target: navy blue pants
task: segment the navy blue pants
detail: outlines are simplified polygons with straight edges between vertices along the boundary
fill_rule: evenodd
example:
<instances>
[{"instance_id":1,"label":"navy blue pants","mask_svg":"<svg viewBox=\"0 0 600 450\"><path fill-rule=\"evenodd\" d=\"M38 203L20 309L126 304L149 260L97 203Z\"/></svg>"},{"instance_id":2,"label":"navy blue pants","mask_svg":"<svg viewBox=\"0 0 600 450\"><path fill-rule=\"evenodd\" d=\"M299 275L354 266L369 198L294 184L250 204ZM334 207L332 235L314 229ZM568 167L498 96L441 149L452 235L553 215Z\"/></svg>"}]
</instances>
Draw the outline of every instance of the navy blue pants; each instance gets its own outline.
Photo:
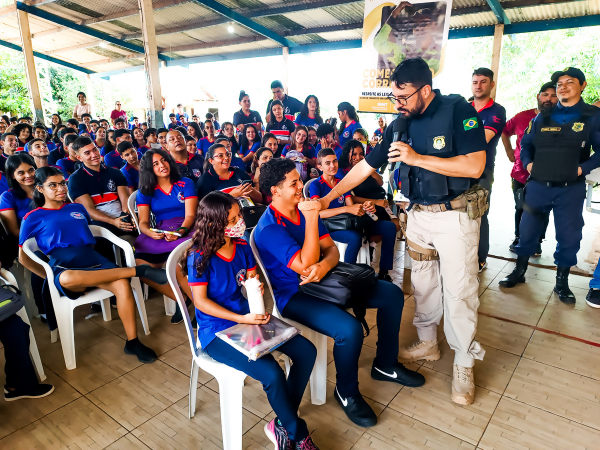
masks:
<instances>
[{"instance_id":1,"label":"navy blue pants","mask_svg":"<svg viewBox=\"0 0 600 450\"><path fill-rule=\"evenodd\" d=\"M358 382L358 362L364 338L362 325L353 315L330 302L299 292L292 296L282 311L284 317L298 322L335 340L333 354L336 367L336 381L339 394L344 397L359 395ZM378 342L374 364L382 368L396 366L399 348L399 332L404 300L403 292L399 287L386 281L378 280L372 294L366 301L366 307L370 309L377 308Z\"/></svg>"},{"instance_id":2,"label":"navy blue pants","mask_svg":"<svg viewBox=\"0 0 600 450\"><path fill-rule=\"evenodd\" d=\"M29 334L30 327L21 318L15 314L0 322L0 341L3 345L6 363L5 361L6 386L12 388L19 390L24 389L30 389L38 384L38 380L29 353L29 347L30 343Z\"/></svg>"},{"instance_id":3,"label":"navy blue pants","mask_svg":"<svg viewBox=\"0 0 600 450\"><path fill-rule=\"evenodd\" d=\"M545 217L553 210L557 246L554 256L554 261L557 266L564 267L570 267L576 265L584 223L583 216L583 206L586 195L586 187L584 182L560 187L549 187L532 179L527 184L525 196L525 205L540 214L533 214L525 208L520 225L520 240L515 249L517 254L521 256L529 256L533 255L545 226Z\"/></svg>"},{"instance_id":4,"label":"navy blue pants","mask_svg":"<svg viewBox=\"0 0 600 450\"><path fill-rule=\"evenodd\" d=\"M480 227L480 235L478 251L478 259L480 264L485 262L489 253L489 249L490 245L489 240L489 219L488 221L489 208L481 218ZM488 202L491 208L491 198L493 179L493 175L494 167L488 168L486 167L482 176L479 180L479 184L489 191Z\"/></svg>"},{"instance_id":5,"label":"navy blue pants","mask_svg":"<svg viewBox=\"0 0 600 450\"><path fill-rule=\"evenodd\" d=\"M236 369L261 382L266 393L271 406L292 441L300 441L309 435L305 420L298 417L298 410L313 368L316 357L316 349L313 344L300 334L276 349L291 358L292 364L287 380L284 372L272 355L266 355L254 361L250 361L245 355L220 339L216 338L208 344L205 350L213 359Z\"/></svg>"},{"instance_id":6,"label":"navy blue pants","mask_svg":"<svg viewBox=\"0 0 600 450\"><path fill-rule=\"evenodd\" d=\"M391 270L393 266L394 248L396 240L396 235L397 231L394 223L390 221L378 220L369 225L367 232L367 236L382 236L381 254L380 263L380 270ZM331 237L335 241L348 244L344 257L344 262L354 264L357 260L358 254L362 245L362 234L354 230L345 230L341 231L330 232Z\"/></svg>"}]
</instances>

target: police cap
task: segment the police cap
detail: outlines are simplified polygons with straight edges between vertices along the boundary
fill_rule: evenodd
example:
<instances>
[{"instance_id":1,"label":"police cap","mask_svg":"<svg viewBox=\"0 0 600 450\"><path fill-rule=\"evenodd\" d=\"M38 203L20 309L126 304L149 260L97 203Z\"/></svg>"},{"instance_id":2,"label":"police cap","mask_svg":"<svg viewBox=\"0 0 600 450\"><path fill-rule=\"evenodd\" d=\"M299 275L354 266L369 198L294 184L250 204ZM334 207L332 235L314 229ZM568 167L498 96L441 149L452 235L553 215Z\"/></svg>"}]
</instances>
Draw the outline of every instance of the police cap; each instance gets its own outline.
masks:
<instances>
[{"instance_id":1,"label":"police cap","mask_svg":"<svg viewBox=\"0 0 600 450\"><path fill-rule=\"evenodd\" d=\"M553 73L551 79L554 84L556 84L559 78L565 75L567 75L578 79L581 85L585 82L585 76L583 72L579 69L574 67L568 67L563 70Z\"/></svg>"}]
</instances>

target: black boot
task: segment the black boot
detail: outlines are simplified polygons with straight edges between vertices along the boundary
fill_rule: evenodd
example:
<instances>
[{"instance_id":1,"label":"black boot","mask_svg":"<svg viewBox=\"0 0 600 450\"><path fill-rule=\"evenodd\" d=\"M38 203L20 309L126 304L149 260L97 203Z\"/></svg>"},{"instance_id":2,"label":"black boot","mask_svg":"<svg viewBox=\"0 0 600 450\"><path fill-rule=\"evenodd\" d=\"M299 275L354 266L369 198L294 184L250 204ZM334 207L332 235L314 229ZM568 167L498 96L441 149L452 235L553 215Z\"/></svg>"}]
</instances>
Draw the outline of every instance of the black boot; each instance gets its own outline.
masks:
<instances>
[{"instance_id":1,"label":"black boot","mask_svg":"<svg viewBox=\"0 0 600 450\"><path fill-rule=\"evenodd\" d=\"M562 267L558 266L557 269L556 284L554 290L559 296L560 301L566 304L575 304L576 300L574 294L570 289L568 285L568 276L570 272L570 267Z\"/></svg>"},{"instance_id":2,"label":"black boot","mask_svg":"<svg viewBox=\"0 0 600 450\"><path fill-rule=\"evenodd\" d=\"M528 261L529 257L525 256L518 256L515 269L509 275L502 279L499 283L500 286L508 288L511 288L515 286L520 283L525 283L525 273L527 269L528 265Z\"/></svg>"}]
</instances>

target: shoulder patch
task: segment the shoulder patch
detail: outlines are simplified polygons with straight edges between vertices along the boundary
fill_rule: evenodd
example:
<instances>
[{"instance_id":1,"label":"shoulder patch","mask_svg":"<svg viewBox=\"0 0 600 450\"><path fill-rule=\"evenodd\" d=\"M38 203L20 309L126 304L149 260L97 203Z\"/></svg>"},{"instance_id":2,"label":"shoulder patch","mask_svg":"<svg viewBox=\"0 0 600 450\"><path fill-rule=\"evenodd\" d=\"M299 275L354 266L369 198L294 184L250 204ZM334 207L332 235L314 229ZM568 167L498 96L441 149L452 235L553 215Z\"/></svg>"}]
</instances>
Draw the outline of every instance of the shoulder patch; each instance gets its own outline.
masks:
<instances>
[{"instance_id":1,"label":"shoulder patch","mask_svg":"<svg viewBox=\"0 0 600 450\"><path fill-rule=\"evenodd\" d=\"M529 134L532 128L533 118L529 123L528 127L526 131L526 134Z\"/></svg>"},{"instance_id":2,"label":"shoulder patch","mask_svg":"<svg viewBox=\"0 0 600 450\"><path fill-rule=\"evenodd\" d=\"M472 117L474 118L467 119L463 121L464 130L470 130L476 128L478 128L478 121L476 117Z\"/></svg>"}]
</instances>

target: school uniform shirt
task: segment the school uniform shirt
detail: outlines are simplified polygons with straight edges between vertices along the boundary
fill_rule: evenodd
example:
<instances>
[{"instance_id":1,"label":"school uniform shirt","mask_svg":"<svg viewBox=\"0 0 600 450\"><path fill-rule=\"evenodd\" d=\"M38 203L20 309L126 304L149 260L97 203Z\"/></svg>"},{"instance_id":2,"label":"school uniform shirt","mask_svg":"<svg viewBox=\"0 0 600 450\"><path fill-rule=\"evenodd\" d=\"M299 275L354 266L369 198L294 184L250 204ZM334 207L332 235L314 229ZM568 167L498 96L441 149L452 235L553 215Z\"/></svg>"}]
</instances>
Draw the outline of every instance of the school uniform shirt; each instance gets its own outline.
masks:
<instances>
[{"instance_id":1,"label":"school uniform shirt","mask_svg":"<svg viewBox=\"0 0 600 450\"><path fill-rule=\"evenodd\" d=\"M284 116L291 121L294 120L296 114L300 112L304 104L297 99L293 97L291 97L286 94L283 100L282 100ZM273 99L269 100L266 114L270 114L271 104Z\"/></svg>"},{"instance_id":2,"label":"school uniform shirt","mask_svg":"<svg viewBox=\"0 0 600 450\"><path fill-rule=\"evenodd\" d=\"M59 160L64 158L68 156L67 155L63 147L61 146L60 146L55 149L56 150L50 151L48 158L48 164L52 166L55 166Z\"/></svg>"},{"instance_id":3,"label":"school uniform shirt","mask_svg":"<svg viewBox=\"0 0 600 450\"><path fill-rule=\"evenodd\" d=\"M72 161L69 157L61 159L57 162L56 166L61 169L61 170L65 176L65 179L68 179L71 174L75 171L75 165L77 161Z\"/></svg>"},{"instance_id":4,"label":"school uniform shirt","mask_svg":"<svg viewBox=\"0 0 600 450\"><path fill-rule=\"evenodd\" d=\"M307 127L311 126L317 130L318 126L322 124L323 122L322 118L313 118L307 117L309 116L304 117L299 114L294 121L296 125L303 125Z\"/></svg>"},{"instance_id":5,"label":"school uniform shirt","mask_svg":"<svg viewBox=\"0 0 600 450\"><path fill-rule=\"evenodd\" d=\"M245 170L230 166L229 174L229 178L222 178L218 175L216 173L213 167L211 165L198 181L197 186L198 198L201 199L212 191L219 191L229 193L234 189L240 186L245 181L251 181L250 176L245 171Z\"/></svg>"},{"instance_id":6,"label":"school uniform shirt","mask_svg":"<svg viewBox=\"0 0 600 450\"><path fill-rule=\"evenodd\" d=\"M138 189L139 181L139 171L128 163L120 169L126 180L128 188Z\"/></svg>"},{"instance_id":7,"label":"school uniform shirt","mask_svg":"<svg viewBox=\"0 0 600 450\"><path fill-rule=\"evenodd\" d=\"M68 185L69 195L73 201L85 194L90 195L96 208L111 217L115 218L120 216L122 209L117 190L118 186L127 186L127 182L120 170L110 167L100 166L99 172L84 166L77 170L70 176Z\"/></svg>"},{"instance_id":8,"label":"school uniform shirt","mask_svg":"<svg viewBox=\"0 0 600 450\"><path fill-rule=\"evenodd\" d=\"M6 162L9 156L3 153L0 153L0 172L5 172L5 168Z\"/></svg>"},{"instance_id":9,"label":"school uniform shirt","mask_svg":"<svg viewBox=\"0 0 600 450\"><path fill-rule=\"evenodd\" d=\"M9 188L8 181L6 175L2 172L0 172L0 195L9 190Z\"/></svg>"},{"instance_id":10,"label":"school uniform shirt","mask_svg":"<svg viewBox=\"0 0 600 450\"><path fill-rule=\"evenodd\" d=\"M123 167L126 163L126 161L122 159L120 155L117 151L116 149L115 149L104 156L104 162L107 167L111 167L117 169L119 169Z\"/></svg>"},{"instance_id":11,"label":"school uniform shirt","mask_svg":"<svg viewBox=\"0 0 600 450\"><path fill-rule=\"evenodd\" d=\"M275 209L273 205L270 205L260 219L254 230L255 241L262 261L273 285L276 303L279 311L282 312L290 298L298 291L299 282L297 274L290 268L294 260L300 252L305 238L305 218L297 208L298 221L294 222ZM324 239L330 235L319 218L318 225L319 238Z\"/></svg>"},{"instance_id":12,"label":"school uniform shirt","mask_svg":"<svg viewBox=\"0 0 600 450\"><path fill-rule=\"evenodd\" d=\"M355 121L351 121L351 122L347 124L339 137L339 141L341 146L343 147L345 143L349 140L351 140L356 129L358 129L362 128L361 124Z\"/></svg>"},{"instance_id":13,"label":"school uniform shirt","mask_svg":"<svg viewBox=\"0 0 600 450\"><path fill-rule=\"evenodd\" d=\"M318 178L309 185L309 194L311 199L322 198L329 194L332 190L334 186L329 185L329 183L321 176ZM351 196L351 192L347 192L342 195L336 199L330 202L328 209L333 209L345 206L345 199ZM340 182L341 178L336 178L336 184Z\"/></svg>"},{"instance_id":14,"label":"school uniform shirt","mask_svg":"<svg viewBox=\"0 0 600 450\"><path fill-rule=\"evenodd\" d=\"M184 163L177 162L178 167L179 166L182 176L190 178L195 184L201 176L203 172L204 161L204 157L198 154L192 154L194 155L189 155L188 160Z\"/></svg>"},{"instance_id":15,"label":"school uniform shirt","mask_svg":"<svg viewBox=\"0 0 600 450\"><path fill-rule=\"evenodd\" d=\"M260 142L258 142L253 144L250 148L246 147L247 148L240 147L239 153L242 157L246 157L247 155L256 153L256 152L260 147ZM250 165L252 161L250 160L247 165Z\"/></svg>"},{"instance_id":16,"label":"school uniform shirt","mask_svg":"<svg viewBox=\"0 0 600 450\"><path fill-rule=\"evenodd\" d=\"M185 113L179 114L181 113L176 113L176 118L177 122L180 122L180 118L182 117L186 118L185 119L187 123L189 121L189 117L187 113L183 112Z\"/></svg>"},{"instance_id":17,"label":"school uniform shirt","mask_svg":"<svg viewBox=\"0 0 600 450\"><path fill-rule=\"evenodd\" d=\"M291 134L295 131L295 124L290 119L286 118L280 122L274 121L274 123L269 123L266 128L266 132L270 132L273 134L284 144L289 143Z\"/></svg>"},{"instance_id":18,"label":"school uniform shirt","mask_svg":"<svg viewBox=\"0 0 600 450\"><path fill-rule=\"evenodd\" d=\"M334 147L332 148L334 151L338 160L338 162L341 158L343 150L341 146L336 142ZM319 142L316 147L316 151L317 155L320 149L321 150L322 147L320 142Z\"/></svg>"},{"instance_id":19,"label":"school uniform shirt","mask_svg":"<svg viewBox=\"0 0 600 450\"><path fill-rule=\"evenodd\" d=\"M241 108L240 110L234 113L233 120L233 125L236 127L241 124L245 125L248 124L252 124L261 123L262 119L260 115L257 111L250 110L248 115L245 114Z\"/></svg>"},{"instance_id":20,"label":"school uniform shirt","mask_svg":"<svg viewBox=\"0 0 600 450\"><path fill-rule=\"evenodd\" d=\"M143 205L148 206L155 216L157 222L169 219L181 217L185 217L185 199L197 198L195 187L192 180L185 177L173 184L168 192L164 191L157 185L152 196L147 196L138 190L136 197L136 202L138 207Z\"/></svg>"},{"instance_id":21,"label":"school uniform shirt","mask_svg":"<svg viewBox=\"0 0 600 450\"><path fill-rule=\"evenodd\" d=\"M203 155L207 154L209 148L215 143L216 139L216 136L211 142L207 137L203 137L196 142L197 149L202 151Z\"/></svg>"},{"instance_id":22,"label":"school uniform shirt","mask_svg":"<svg viewBox=\"0 0 600 450\"><path fill-rule=\"evenodd\" d=\"M20 226L19 244L20 248L29 238L34 237L40 250L47 255L57 248L76 247L96 244L96 242L89 228L90 217L84 206L76 203L65 203L60 209L56 210L41 208L34 209L25 215Z\"/></svg>"},{"instance_id":23,"label":"school uniform shirt","mask_svg":"<svg viewBox=\"0 0 600 450\"><path fill-rule=\"evenodd\" d=\"M374 133L374 135L379 137L380 138L382 137L385 131L385 129L379 128L377 128Z\"/></svg>"},{"instance_id":24,"label":"school uniform shirt","mask_svg":"<svg viewBox=\"0 0 600 450\"><path fill-rule=\"evenodd\" d=\"M311 145L309 145L307 149L303 150L302 153L306 158L316 158L316 153L315 148ZM281 156L285 157L287 153L291 148L291 144L288 144L283 148Z\"/></svg>"},{"instance_id":25,"label":"school uniform shirt","mask_svg":"<svg viewBox=\"0 0 600 450\"><path fill-rule=\"evenodd\" d=\"M485 168L493 170L495 162L496 150L497 145L506 124L506 109L492 99L481 109L477 111L479 117L483 123L485 129L493 130L495 133L494 137L487 143L486 150L486 161ZM470 104L474 106L474 102Z\"/></svg>"},{"instance_id":26,"label":"school uniform shirt","mask_svg":"<svg viewBox=\"0 0 600 450\"><path fill-rule=\"evenodd\" d=\"M0 195L0 211L14 210L16 214L18 223L20 224L23 218L31 209L31 199L27 197L23 198L19 198L11 188Z\"/></svg>"},{"instance_id":27,"label":"school uniform shirt","mask_svg":"<svg viewBox=\"0 0 600 450\"><path fill-rule=\"evenodd\" d=\"M226 259L218 253L210 257L207 267L202 274L198 276L196 267L203 257L199 250L188 256L187 264L188 268L188 284L191 286L206 285L208 298L219 305L237 314L244 315L249 313L249 303L242 293L242 283L246 278L247 273L256 269L256 263L249 244L241 239L232 239L234 249L231 259ZM215 338L215 334L238 323L208 315L196 308L196 317L198 325L198 335L203 349Z\"/></svg>"}]
</instances>

